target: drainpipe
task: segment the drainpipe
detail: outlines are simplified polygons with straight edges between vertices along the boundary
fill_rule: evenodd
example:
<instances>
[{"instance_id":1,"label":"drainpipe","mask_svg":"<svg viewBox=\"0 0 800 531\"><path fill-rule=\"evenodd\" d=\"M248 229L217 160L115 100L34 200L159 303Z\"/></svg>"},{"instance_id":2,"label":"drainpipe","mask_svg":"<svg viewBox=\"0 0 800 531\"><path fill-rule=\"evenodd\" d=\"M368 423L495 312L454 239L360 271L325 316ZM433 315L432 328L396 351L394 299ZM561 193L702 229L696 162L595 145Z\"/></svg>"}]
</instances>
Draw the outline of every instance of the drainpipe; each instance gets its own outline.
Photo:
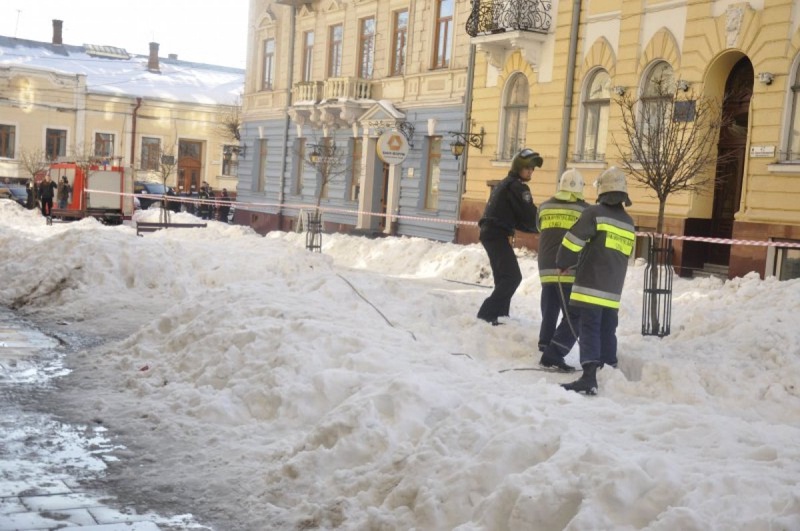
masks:
<instances>
[{"instance_id":1,"label":"drainpipe","mask_svg":"<svg viewBox=\"0 0 800 531\"><path fill-rule=\"evenodd\" d=\"M471 115L472 95L474 83L474 74L476 50L476 45L471 43L467 69L467 83L464 98L465 103L464 122L466 125L466 131L471 133ZM461 162L458 166L459 176L459 188L457 191L457 203L456 207L457 219L461 219L461 213L460 208L462 199L466 186L466 171L469 149L465 149L463 153ZM456 225L454 237L454 241L458 243L458 233L460 229L460 225Z\"/></svg>"},{"instance_id":2,"label":"drainpipe","mask_svg":"<svg viewBox=\"0 0 800 531\"><path fill-rule=\"evenodd\" d=\"M278 204L278 229L282 231L283 215L282 205L285 199L285 194L284 189L286 180L289 133L291 125L291 120L288 111L292 104L293 73L294 59L294 51L296 30L295 25L295 8L291 7L290 24L289 57L287 109L283 138L282 157Z\"/></svg>"},{"instance_id":3,"label":"drainpipe","mask_svg":"<svg viewBox=\"0 0 800 531\"><path fill-rule=\"evenodd\" d=\"M142 104L142 98L137 96L136 100L136 104L132 112L132 130L131 149L131 153L130 162L132 169L134 166L136 147L137 114Z\"/></svg>"},{"instance_id":4,"label":"drainpipe","mask_svg":"<svg viewBox=\"0 0 800 531\"><path fill-rule=\"evenodd\" d=\"M574 93L574 81L576 66L576 59L581 7L581 0L573 0L572 18L568 57L567 74L561 131L560 148L558 163L558 172L556 176L557 183L561 174L565 171L568 147L572 105Z\"/></svg>"}]
</instances>

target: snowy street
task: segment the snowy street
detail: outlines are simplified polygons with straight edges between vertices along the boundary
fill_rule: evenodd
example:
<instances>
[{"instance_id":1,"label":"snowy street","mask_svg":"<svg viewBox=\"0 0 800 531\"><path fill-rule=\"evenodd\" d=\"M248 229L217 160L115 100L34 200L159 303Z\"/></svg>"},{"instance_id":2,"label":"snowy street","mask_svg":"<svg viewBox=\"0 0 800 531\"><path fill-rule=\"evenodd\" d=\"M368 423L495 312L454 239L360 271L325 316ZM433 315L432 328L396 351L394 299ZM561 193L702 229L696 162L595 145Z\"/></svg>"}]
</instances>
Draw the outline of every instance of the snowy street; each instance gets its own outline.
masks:
<instances>
[{"instance_id":1,"label":"snowy street","mask_svg":"<svg viewBox=\"0 0 800 531\"><path fill-rule=\"evenodd\" d=\"M537 366L540 282L533 253L519 254L524 277L504 326L492 327L474 317L492 282L484 249L411 238L368 239L325 233L321 255L304 250L304 234L272 233L263 238L247 228L210 222L207 228L161 231L138 238L132 226L106 227L91 219L48 226L37 213L0 201L0 303L42 328L92 340L65 354L51 399L52 414L81 426L102 426L109 445L98 454L101 482L120 504L167 515L187 513L216 531L308 529L541 530L561 529L756 530L800 529L800 281L760 280L755 274L725 282L712 278L674 280L672 335L662 339L641 336L642 263L630 266L620 312L619 368L599 371L599 396L587 398L559 387L576 376L511 369ZM157 220L158 212L137 212L142 219ZM177 214L174 221L198 221L188 214ZM577 347L566 360L578 366Z\"/></svg>"}]
</instances>

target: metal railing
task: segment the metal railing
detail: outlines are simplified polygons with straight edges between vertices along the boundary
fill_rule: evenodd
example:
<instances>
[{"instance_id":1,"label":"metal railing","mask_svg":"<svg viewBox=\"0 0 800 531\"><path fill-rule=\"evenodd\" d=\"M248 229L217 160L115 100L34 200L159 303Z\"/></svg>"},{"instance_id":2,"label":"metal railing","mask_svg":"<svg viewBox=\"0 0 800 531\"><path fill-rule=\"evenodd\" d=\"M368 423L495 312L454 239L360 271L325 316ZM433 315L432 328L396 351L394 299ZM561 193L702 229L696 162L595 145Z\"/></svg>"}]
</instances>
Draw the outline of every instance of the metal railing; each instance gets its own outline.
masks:
<instances>
[{"instance_id":1,"label":"metal railing","mask_svg":"<svg viewBox=\"0 0 800 531\"><path fill-rule=\"evenodd\" d=\"M541 33L547 33L550 29L552 21L551 11L552 3L548 0L474 0L472 10L466 24L466 31L471 37L517 30Z\"/></svg>"},{"instance_id":2,"label":"metal railing","mask_svg":"<svg viewBox=\"0 0 800 531\"><path fill-rule=\"evenodd\" d=\"M673 250L672 239L662 235L657 238L653 235L648 235L649 248L647 254L647 262L644 272L643 307L642 316L642 335L664 337L670 334L671 320L671 305L674 273L673 264Z\"/></svg>"}]
</instances>

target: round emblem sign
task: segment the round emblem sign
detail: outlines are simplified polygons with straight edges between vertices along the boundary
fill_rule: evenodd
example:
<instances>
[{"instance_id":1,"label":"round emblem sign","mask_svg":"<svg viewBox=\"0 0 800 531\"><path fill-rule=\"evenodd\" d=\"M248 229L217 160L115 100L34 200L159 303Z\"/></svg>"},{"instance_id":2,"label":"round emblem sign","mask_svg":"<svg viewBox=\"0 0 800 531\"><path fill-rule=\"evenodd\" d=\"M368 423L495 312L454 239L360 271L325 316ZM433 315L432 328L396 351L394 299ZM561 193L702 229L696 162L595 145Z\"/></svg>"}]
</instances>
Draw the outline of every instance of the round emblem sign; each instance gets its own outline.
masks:
<instances>
[{"instance_id":1,"label":"round emblem sign","mask_svg":"<svg viewBox=\"0 0 800 531\"><path fill-rule=\"evenodd\" d=\"M377 145L377 154L382 161L388 164L393 165L402 163L407 157L409 150L409 145L407 140L403 134L398 131L386 131L378 138Z\"/></svg>"}]
</instances>

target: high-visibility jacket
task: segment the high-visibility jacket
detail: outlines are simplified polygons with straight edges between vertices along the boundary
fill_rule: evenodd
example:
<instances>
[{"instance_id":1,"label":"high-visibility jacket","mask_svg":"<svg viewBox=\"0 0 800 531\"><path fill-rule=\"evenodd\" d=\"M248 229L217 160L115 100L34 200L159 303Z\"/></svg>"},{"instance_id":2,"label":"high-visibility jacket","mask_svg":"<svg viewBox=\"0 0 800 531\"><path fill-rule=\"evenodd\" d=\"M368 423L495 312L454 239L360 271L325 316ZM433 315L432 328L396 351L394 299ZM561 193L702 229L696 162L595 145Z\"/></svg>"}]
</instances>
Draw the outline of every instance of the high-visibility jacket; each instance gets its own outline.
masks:
<instances>
[{"instance_id":1,"label":"high-visibility jacket","mask_svg":"<svg viewBox=\"0 0 800 531\"><path fill-rule=\"evenodd\" d=\"M552 197L539 206L537 224L540 231L538 253L538 265L541 284L558 282L573 283L575 276L575 272L572 268L567 274L560 275L556 263L557 253L567 232L579 218L584 209L589 206L584 200L570 201L562 200Z\"/></svg>"},{"instance_id":2,"label":"high-visibility jacket","mask_svg":"<svg viewBox=\"0 0 800 531\"><path fill-rule=\"evenodd\" d=\"M621 204L614 205L596 204L587 207L576 222L563 238L557 257L557 266L562 269L577 265L576 275L569 303L580 306L599 306L618 310L629 258L633 250L635 238L635 230L632 219Z\"/></svg>"}]
</instances>

